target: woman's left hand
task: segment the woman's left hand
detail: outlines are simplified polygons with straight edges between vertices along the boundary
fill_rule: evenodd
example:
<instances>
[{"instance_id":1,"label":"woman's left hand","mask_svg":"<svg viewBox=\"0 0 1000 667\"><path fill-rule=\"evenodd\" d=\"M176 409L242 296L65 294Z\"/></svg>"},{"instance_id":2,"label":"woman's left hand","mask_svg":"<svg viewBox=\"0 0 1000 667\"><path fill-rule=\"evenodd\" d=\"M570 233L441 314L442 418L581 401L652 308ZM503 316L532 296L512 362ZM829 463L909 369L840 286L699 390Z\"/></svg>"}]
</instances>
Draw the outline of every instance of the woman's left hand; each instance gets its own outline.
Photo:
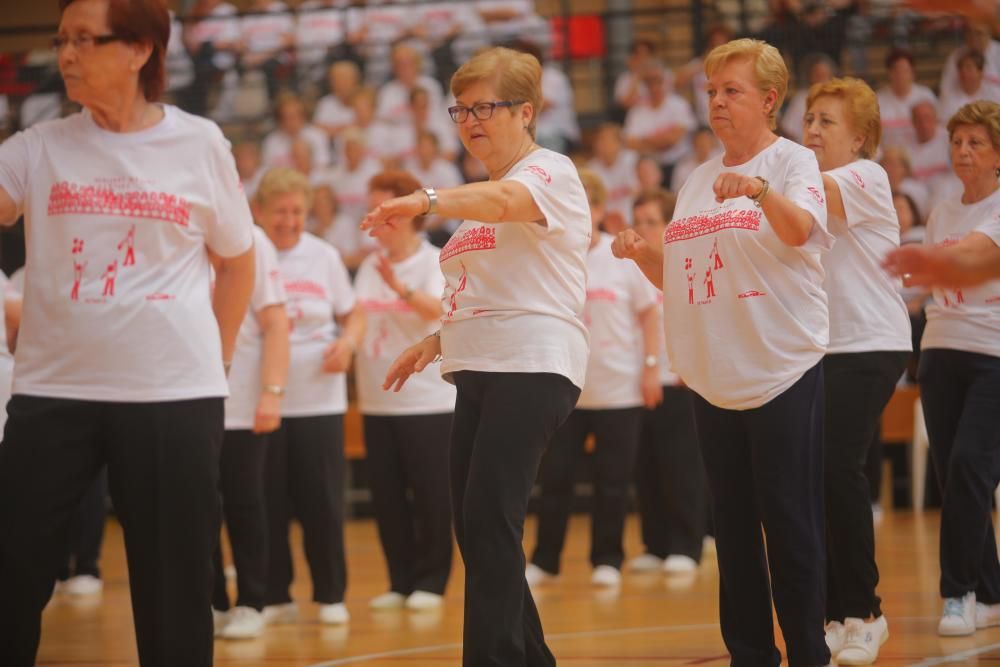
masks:
<instances>
[{"instance_id":1,"label":"woman's left hand","mask_svg":"<svg viewBox=\"0 0 1000 667\"><path fill-rule=\"evenodd\" d=\"M644 404L647 409L653 409L663 401L663 391L659 375L659 369L655 367L651 368L648 367L643 370L641 382L641 390Z\"/></svg>"},{"instance_id":2,"label":"woman's left hand","mask_svg":"<svg viewBox=\"0 0 1000 667\"><path fill-rule=\"evenodd\" d=\"M397 227L408 222L413 218L424 214L428 208L428 196L422 192L417 192L406 196L393 198L385 201L370 211L362 221L360 226L361 230L368 230L370 236L378 237L387 228Z\"/></svg>"},{"instance_id":3,"label":"woman's left hand","mask_svg":"<svg viewBox=\"0 0 1000 667\"><path fill-rule=\"evenodd\" d=\"M257 434L261 434L273 432L280 426L281 420L280 409L281 401L281 397L271 393L262 391L256 408L253 427L252 431Z\"/></svg>"},{"instance_id":4,"label":"woman's left hand","mask_svg":"<svg viewBox=\"0 0 1000 667\"><path fill-rule=\"evenodd\" d=\"M322 370L327 373L344 373L349 369L354 349L353 345L343 338L339 338L330 344L324 352Z\"/></svg>"},{"instance_id":5,"label":"woman's left hand","mask_svg":"<svg viewBox=\"0 0 1000 667\"><path fill-rule=\"evenodd\" d=\"M376 268L379 274L388 287L399 294L403 291L396 278L393 266L386 255L380 254L377 257Z\"/></svg>"},{"instance_id":6,"label":"woman's left hand","mask_svg":"<svg viewBox=\"0 0 1000 667\"><path fill-rule=\"evenodd\" d=\"M731 172L723 172L718 176L713 185L716 201L721 203L726 200L745 196L750 197L759 194L763 187L763 183L757 178Z\"/></svg>"}]
</instances>

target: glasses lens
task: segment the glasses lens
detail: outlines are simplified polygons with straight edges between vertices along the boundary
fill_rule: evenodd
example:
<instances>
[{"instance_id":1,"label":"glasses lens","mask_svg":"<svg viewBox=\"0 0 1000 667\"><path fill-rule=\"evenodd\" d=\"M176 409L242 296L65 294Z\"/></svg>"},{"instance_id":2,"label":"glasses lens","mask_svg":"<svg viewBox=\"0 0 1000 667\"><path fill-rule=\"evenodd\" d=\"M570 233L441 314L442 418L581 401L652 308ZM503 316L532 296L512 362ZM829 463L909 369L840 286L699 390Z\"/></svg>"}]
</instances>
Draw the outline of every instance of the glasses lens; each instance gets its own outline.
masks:
<instances>
[{"instance_id":1,"label":"glasses lens","mask_svg":"<svg viewBox=\"0 0 1000 667\"><path fill-rule=\"evenodd\" d=\"M460 123L465 121L468 115L469 109L461 106L448 107L448 111L454 123Z\"/></svg>"},{"instance_id":2,"label":"glasses lens","mask_svg":"<svg viewBox=\"0 0 1000 667\"><path fill-rule=\"evenodd\" d=\"M491 103L482 103L474 106L473 108L473 112L476 118L481 121L489 120L492 116L495 105Z\"/></svg>"}]
</instances>

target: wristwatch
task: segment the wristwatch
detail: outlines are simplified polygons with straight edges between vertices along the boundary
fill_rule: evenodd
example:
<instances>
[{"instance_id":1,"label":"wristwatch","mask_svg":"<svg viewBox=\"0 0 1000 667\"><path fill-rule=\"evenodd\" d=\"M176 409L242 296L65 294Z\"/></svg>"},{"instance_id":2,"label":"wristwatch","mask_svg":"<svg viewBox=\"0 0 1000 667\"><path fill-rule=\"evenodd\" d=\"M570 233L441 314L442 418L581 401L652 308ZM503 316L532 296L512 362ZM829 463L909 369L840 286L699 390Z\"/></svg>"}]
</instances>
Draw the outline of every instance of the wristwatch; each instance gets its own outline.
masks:
<instances>
[{"instance_id":1,"label":"wristwatch","mask_svg":"<svg viewBox=\"0 0 1000 667\"><path fill-rule=\"evenodd\" d=\"M647 368L656 368L659 363L659 358L655 355L646 355L644 359L644 366Z\"/></svg>"},{"instance_id":2,"label":"wristwatch","mask_svg":"<svg viewBox=\"0 0 1000 667\"><path fill-rule=\"evenodd\" d=\"M759 209L761 205L761 201L765 198L769 191L770 185L768 180L760 176L753 177L761 182L762 184L760 191L754 196L749 197Z\"/></svg>"},{"instance_id":3,"label":"wristwatch","mask_svg":"<svg viewBox=\"0 0 1000 667\"><path fill-rule=\"evenodd\" d=\"M424 187L422 190L428 198L428 209L421 215L427 216L436 214L438 205L438 197L434 188L430 187Z\"/></svg>"},{"instance_id":4,"label":"wristwatch","mask_svg":"<svg viewBox=\"0 0 1000 667\"><path fill-rule=\"evenodd\" d=\"M283 396L285 393L285 388L279 385L265 385L262 387L262 391L268 393L278 396Z\"/></svg>"}]
</instances>

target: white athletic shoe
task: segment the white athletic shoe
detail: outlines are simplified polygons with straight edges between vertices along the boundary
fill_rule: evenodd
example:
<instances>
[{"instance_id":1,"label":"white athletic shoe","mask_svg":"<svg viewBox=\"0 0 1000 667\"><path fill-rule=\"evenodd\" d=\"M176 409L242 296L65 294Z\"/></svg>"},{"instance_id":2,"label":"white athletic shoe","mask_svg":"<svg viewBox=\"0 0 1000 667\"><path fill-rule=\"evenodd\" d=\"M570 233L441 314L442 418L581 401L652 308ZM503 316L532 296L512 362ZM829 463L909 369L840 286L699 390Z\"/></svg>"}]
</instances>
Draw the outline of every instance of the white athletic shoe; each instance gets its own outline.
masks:
<instances>
[{"instance_id":1,"label":"white athletic shoe","mask_svg":"<svg viewBox=\"0 0 1000 667\"><path fill-rule=\"evenodd\" d=\"M525 570L525 577L526 581L529 586L536 586L541 584L554 582L558 579L558 575L547 572L533 563L528 563Z\"/></svg>"},{"instance_id":2,"label":"white athletic shoe","mask_svg":"<svg viewBox=\"0 0 1000 667\"><path fill-rule=\"evenodd\" d=\"M89 575L79 575L70 578L60 584L59 590L66 594L74 596L87 596L100 594L103 589L103 581L99 578Z\"/></svg>"},{"instance_id":3,"label":"white athletic shoe","mask_svg":"<svg viewBox=\"0 0 1000 667\"><path fill-rule=\"evenodd\" d=\"M857 618L846 618L844 625L846 631L843 649L837 654L836 660L839 665L870 665L877 660L880 647L888 640L889 635L887 623L884 614L869 623Z\"/></svg>"},{"instance_id":4,"label":"white athletic shoe","mask_svg":"<svg viewBox=\"0 0 1000 667\"><path fill-rule=\"evenodd\" d=\"M831 658L836 658L839 653L845 644L846 630L843 624L838 621L830 621L825 628L825 641L831 653Z\"/></svg>"},{"instance_id":5,"label":"white athletic shoe","mask_svg":"<svg viewBox=\"0 0 1000 667\"><path fill-rule=\"evenodd\" d=\"M626 564L629 571L642 573L655 572L659 572L663 566L664 560L650 553L646 553L633 558Z\"/></svg>"},{"instance_id":6,"label":"white athletic shoe","mask_svg":"<svg viewBox=\"0 0 1000 667\"><path fill-rule=\"evenodd\" d=\"M346 607L343 603L337 603L333 604L325 604L320 606L319 615L320 622L324 624L335 625L344 625L350 621L350 615Z\"/></svg>"},{"instance_id":7,"label":"white athletic shoe","mask_svg":"<svg viewBox=\"0 0 1000 667\"><path fill-rule=\"evenodd\" d=\"M686 555L672 554L667 557L663 563L663 571L668 574L687 574L697 571L698 567L698 562Z\"/></svg>"},{"instance_id":8,"label":"white athletic shoe","mask_svg":"<svg viewBox=\"0 0 1000 667\"><path fill-rule=\"evenodd\" d=\"M1000 625L1000 604L994 604L990 605L977 602L975 616L977 629L983 629Z\"/></svg>"},{"instance_id":9,"label":"white athletic shoe","mask_svg":"<svg viewBox=\"0 0 1000 667\"><path fill-rule=\"evenodd\" d=\"M414 611L426 611L438 609L443 605L443 596L425 591L417 591L412 593L406 600L405 604L407 609Z\"/></svg>"},{"instance_id":10,"label":"white athletic shoe","mask_svg":"<svg viewBox=\"0 0 1000 667\"><path fill-rule=\"evenodd\" d=\"M220 638L225 627L228 621L228 613L226 612L220 611L213 608L212 610L214 630L214 637Z\"/></svg>"},{"instance_id":11,"label":"white athletic shoe","mask_svg":"<svg viewBox=\"0 0 1000 667\"><path fill-rule=\"evenodd\" d=\"M264 630L265 622L263 614L252 607L238 606L231 610L228 615L228 621L218 635L225 639L251 639L259 637Z\"/></svg>"},{"instance_id":12,"label":"white athletic shoe","mask_svg":"<svg viewBox=\"0 0 1000 667\"><path fill-rule=\"evenodd\" d=\"M394 591L389 591L374 598L369 601L369 608L376 611L393 610L402 609L406 601L406 596Z\"/></svg>"},{"instance_id":13,"label":"white athletic shoe","mask_svg":"<svg viewBox=\"0 0 1000 667\"><path fill-rule=\"evenodd\" d=\"M593 569L591 580L592 584L604 587L618 587L621 583L622 577L619 570L609 565L599 565Z\"/></svg>"},{"instance_id":14,"label":"white athletic shoe","mask_svg":"<svg viewBox=\"0 0 1000 667\"><path fill-rule=\"evenodd\" d=\"M297 622L299 613L298 607L295 601L281 604L264 606L262 613L265 625L272 625L291 624Z\"/></svg>"},{"instance_id":15,"label":"white athletic shoe","mask_svg":"<svg viewBox=\"0 0 1000 667\"><path fill-rule=\"evenodd\" d=\"M965 636L974 634L976 627L976 600L974 592L969 592L964 597L945 598L943 611L938 628L938 634L944 636Z\"/></svg>"}]
</instances>

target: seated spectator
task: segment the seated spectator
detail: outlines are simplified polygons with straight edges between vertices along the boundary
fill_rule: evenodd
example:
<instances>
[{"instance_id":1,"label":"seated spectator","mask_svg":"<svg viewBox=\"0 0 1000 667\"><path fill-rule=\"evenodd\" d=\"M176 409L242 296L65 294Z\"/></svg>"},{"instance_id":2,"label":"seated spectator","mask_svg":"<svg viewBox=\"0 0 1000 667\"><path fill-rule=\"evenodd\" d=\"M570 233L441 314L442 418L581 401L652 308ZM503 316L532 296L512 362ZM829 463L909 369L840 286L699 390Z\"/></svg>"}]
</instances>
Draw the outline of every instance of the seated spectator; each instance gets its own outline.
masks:
<instances>
[{"instance_id":1,"label":"seated spectator","mask_svg":"<svg viewBox=\"0 0 1000 667\"><path fill-rule=\"evenodd\" d=\"M608 123L599 127L593 139L593 158L587 163L587 167L601 178L607 193L605 205L604 231L614 234L632 225L632 201L639 191L639 183L636 174L636 166L639 156L635 151L623 147L622 128L616 124Z\"/></svg>"},{"instance_id":2,"label":"seated spectator","mask_svg":"<svg viewBox=\"0 0 1000 667\"><path fill-rule=\"evenodd\" d=\"M982 21L971 21L966 25L965 46L955 49L947 58L941 72L940 91L942 97L960 95L965 88L961 80L959 62L965 52L976 51L983 55L983 66L979 68L982 73L982 79L988 86L1000 88L1000 41L993 39L990 23ZM950 118L954 111L943 116L946 120Z\"/></svg>"},{"instance_id":3,"label":"seated spectator","mask_svg":"<svg viewBox=\"0 0 1000 667\"><path fill-rule=\"evenodd\" d=\"M405 170L414 176L422 186L437 188L450 188L465 184L461 173L452 161L443 157L438 137L435 133L428 130L420 130L417 135L418 139L415 154L412 158L405 162ZM430 242L442 248L461 221L435 215L426 217L424 229L427 233Z\"/></svg>"},{"instance_id":4,"label":"seated spectator","mask_svg":"<svg viewBox=\"0 0 1000 667\"><path fill-rule=\"evenodd\" d=\"M964 105L977 100L986 100L1000 102L1000 83L994 83L985 79L985 59L981 51L967 49L959 53L956 64L957 70L957 86L950 86L946 88L942 80L941 99L941 116L946 122Z\"/></svg>"},{"instance_id":5,"label":"seated spectator","mask_svg":"<svg viewBox=\"0 0 1000 667\"><path fill-rule=\"evenodd\" d=\"M624 132L626 146L641 153L655 154L664 172L664 177L669 181L674 165L690 151L690 134L698 124L689 103L671 90L672 75L657 63L652 63L643 71L643 80L649 92L649 100L633 107L626 116Z\"/></svg>"},{"instance_id":6,"label":"seated spectator","mask_svg":"<svg viewBox=\"0 0 1000 667\"><path fill-rule=\"evenodd\" d=\"M309 143L300 136L292 142L291 149L291 168L300 173L311 181L315 172L312 149Z\"/></svg>"},{"instance_id":7,"label":"seated spectator","mask_svg":"<svg viewBox=\"0 0 1000 667\"><path fill-rule=\"evenodd\" d=\"M700 127L695 132L692 139L693 151L680 160L674 168L671 178L669 190L675 193L679 191L695 168L705 162L719 154L722 149L713 132L707 127Z\"/></svg>"},{"instance_id":8,"label":"seated spectator","mask_svg":"<svg viewBox=\"0 0 1000 667\"><path fill-rule=\"evenodd\" d=\"M232 149L236 166L244 193L249 200L253 201L259 184L266 170L262 163L260 149L257 143L248 141L242 141L234 144Z\"/></svg>"},{"instance_id":9,"label":"seated spectator","mask_svg":"<svg viewBox=\"0 0 1000 667\"><path fill-rule=\"evenodd\" d=\"M357 45L363 57L364 69L364 77L367 85L379 86L390 78L391 72L390 64L392 46L409 35L412 24L413 8L405 5L369 1L363 8L357 8L352 14L352 25L348 40Z\"/></svg>"},{"instance_id":10,"label":"seated spectator","mask_svg":"<svg viewBox=\"0 0 1000 667\"><path fill-rule=\"evenodd\" d=\"M916 139L911 116L912 108L921 101L928 101L936 105L937 100L933 93L926 87L915 83L914 59L910 51L895 49L888 54L885 63L889 78L888 85L881 87L877 93L880 109L883 131L882 146L900 146L909 150L915 143Z\"/></svg>"},{"instance_id":11,"label":"seated spectator","mask_svg":"<svg viewBox=\"0 0 1000 667\"><path fill-rule=\"evenodd\" d=\"M316 169L322 169L329 165L330 161L329 141L326 134L318 127L308 124L303 102L292 93L283 93L278 99L275 106L275 114L278 127L264 138L262 149L262 159L265 166L270 167L282 166L287 167L293 166L292 146L297 139L302 139L308 143L312 152L312 161Z\"/></svg>"},{"instance_id":12,"label":"seated spectator","mask_svg":"<svg viewBox=\"0 0 1000 667\"><path fill-rule=\"evenodd\" d=\"M949 156L950 141L947 130L939 121L936 107L933 103L925 101L916 104L912 109L911 116L915 132L916 141L909 151L910 161L913 177L924 184L932 191L936 183L952 174Z\"/></svg>"},{"instance_id":13,"label":"seated spectator","mask_svg":"<svg viewBox=\"0 0 1000 667\"><path fill-rule=\"evenodd\" d=\"M394 133L398 138L398 152L395 159L402 165L416 156L420 133L428 132L437 138L441 156L446 160L454 161L460 145L455 125L442 109L432 109L428 93L422 87L417 87L410 93L409 112L411 120L407 126L401 127Z\"/></svg>"},{"instance_id":14,"label":"seated spectator","mask_svg":"<svg viewBox=\"0 0 1000 667\"><path fill-rule=\"evenodd\" d=\"M798 143L802 143L803 137L803 120L806 110L806 100L810 87L818 83L825 83L837 75L837 65L828 55L820 53L809 54L804 58L798 81L800 85L794 94L790 97L786 106L781 115L779 126L782 134Z\"/></svg>"},{"instance_id":15,"label":"seated spectator","mask_svg":"<svg viewBox=\"0 0 1000 667\"><path fill-rule=\"evenodd\" d=\"M504 45L514 41L526 39L547 46L550 35L547 22L536 13L534 0L476 0L475 7L487 29L488 40L495 45Z\"/></svg>"},{"instance_id":16,"label":"seated spectator","mask_svg":"<svg viewBox=\"0 0 1000 667\"><path fill-rule=\"evenodd\" d=\"M617 105L626 111L639 103L648 101L648 92L641 80L641 74L648 63L655 59L656 49L654 42L648 39L639 38L634 40L629 50L629 54L626 62L627 68L616 77L614 88L614 100Z\"/></svg>"},{"instance_id":17,"label":"seated spectator","mask_svg":"<svg viewBox=\"0 0 1000 667\"><path fill-rule=\"evenodd\" d=\"M409 125L412 119L410 111L410 96L414 89L420 87L428 93L430 108L443 115L444 111L443 94L440 84L434 79L423 74L423 64L421 54L409 43L401 43L392 48L392 62L393 78L382 86L378 91L376 105L376 116L378 120L391 125L400 126Z\"/></svg>"},{"instance_id":18,"label":"seated spectator","mask_svg":"<svg viewBox=\"0 0 1000 667\"><path fill-rule=\"evenodd\" d=\"M345 58L347 54L348 8L351 4L351 0L307 0L298 6L295 36L296 63L299 77L301 82L316 84L321 82L329 63Z\"/></svg>"},{"instance_id":19,"label":"seated spectator","mask_svg":"<svg viewBox=\"0 0 1000 667\"><path fill-rule=\"evenodd\" d=\"M663 188L663 183L664 177L662 168L656 158L648 155L640 157L636 165L636 175L639 185L639 192L642 193Z\"/></svg>"},{"instance_id":20,"label":"seated spectator","mask_svg":"<svg viewBox=\"0 0 1000 667\"><path fill-rule=\"evenodd\" d=\"M393 165L400 159L400 155L407 150L408 128L385 123L375 117L376 92L371 88L360 88L351 99L351 106L354 113L355 123L352 127L361 131L365 138L365 143L368 157L380 161L385 165ZM343 141L338 141L336 153L339 162L343 160Z\"/></svg>"},{"instance_id":21,"label":"seated spectator","mask_svg":"<svg viewBox=\"0 0 1000 667\"><path fill-rule=\"evenodd\" d=\"M240 19L234 5L220 0L197 0L190 13L182 35L184 43L191 57L194 68L194 78L191 86L186 108L191 113L204 116L208 111L208 95L224 73L234 68L240 45Z\"/></svg>"},{"instance_id":22,"label":"seated spectator","mask_svg":"<svg viewBox=\"0 0 1000 667\"><path fill-rule=\"evenodd\" d=\"M675 81L675 89L679 91L687 91L692 101L699 125L709 127L708 100L706 92L707 81L704 71L704 57L713 49L731 40L734 33L724 25L714 25L707 30L705 41L705 47L702 53L677 70Z\"/></svg>"},{"instance_id":23,"label":"seated spectator","mask_svg":"<svg viewBox=\"0 0 1000 667\"><path fill-rule=\"evenodd\" d=\"M892 192L906 194L915 205L918 215L918 219L922 224L930 210L928 206L930 193L925 185L913 178L909 155L906 149L898 146L891 146L884 149L880 164L886 171Z\"/></svg>"},{"instance_id":24,"label":"seated spectator","mask_svg":"<svg viewBox=\"0 0 1000 667\"><path fill-rule=\"evenodd\" d=\"M331 93L319 99L313 117L313 124L322 129L331 140L335 140L342 129L357 123L351 102L353 95L360 89L361 77L360 69L357 64L349 60L340 60L330 65L328 72L328 82Z\"/></svg>"},{"instance_id":25,"label":"seated spectator","mask_svg":"<svg viewBox=\"0 0 1000 667\"><path fill-rule=\"evenodd\" d=\"M313 186L313 200L311 212L307 225L307 229L314 234L325 240L338 249L342 256L355 254L362 245L371 243L365 240L364 233L359 230L357 221L344 214L339 208L336 193L333 187L326 181Z\"/></svg>"},{"instance_id":26,"label":"seated spectator","mask_svg":"<svg viewBox=\"0 0 1000 667\"><path fill-rule=\"evenodd\" d=\"M241 17L241 49L240 68L242 72L258 70L265 73L269 100L276 101L279 89L280 69L291 62L291 49L294 44L295 20L289 9L284 3L277 0L253 0L247 13Z\"/></svg>"}]
</instances>

